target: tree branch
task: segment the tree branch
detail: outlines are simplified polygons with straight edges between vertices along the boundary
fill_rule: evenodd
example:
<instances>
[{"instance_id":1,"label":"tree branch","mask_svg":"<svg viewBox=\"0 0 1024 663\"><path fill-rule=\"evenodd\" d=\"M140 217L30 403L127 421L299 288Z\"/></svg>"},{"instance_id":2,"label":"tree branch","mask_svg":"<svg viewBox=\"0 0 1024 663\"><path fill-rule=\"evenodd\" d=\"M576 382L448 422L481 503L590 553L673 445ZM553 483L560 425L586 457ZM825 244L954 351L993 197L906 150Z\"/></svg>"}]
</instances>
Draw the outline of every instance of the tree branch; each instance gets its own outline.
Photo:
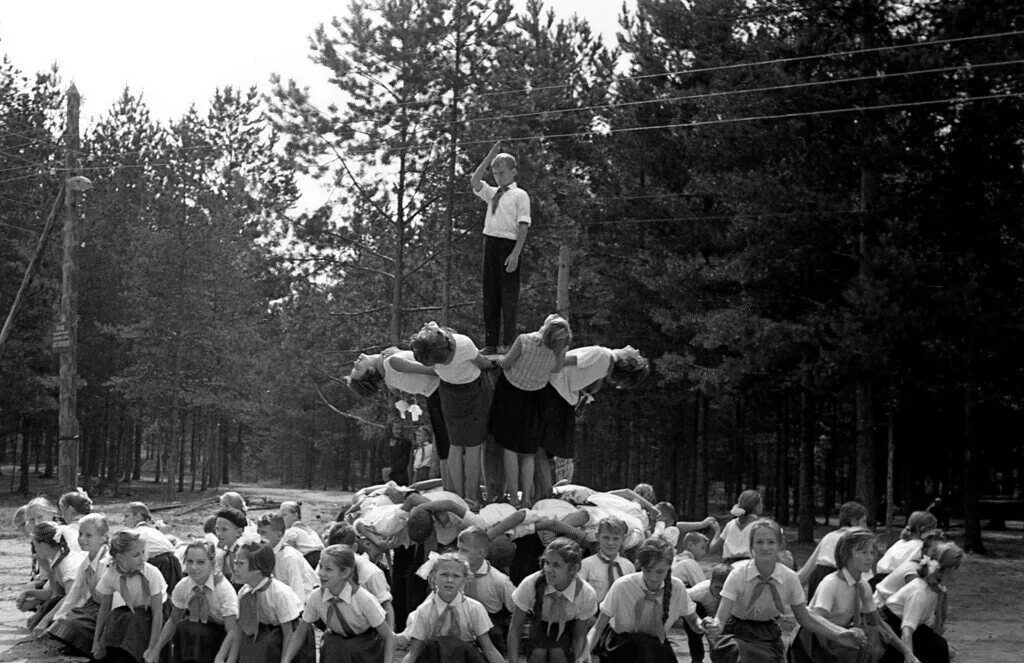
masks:
<instances>
[{"instance_id":1,"label":"tree branch","mask_svg":"<svg viewBox=\"0 0 1024 663\"><path fill-rule=\"evenodd\" d=\"M344 312L333 312L329 315L335 316L354 317L382 311L391 308L391 303L374 308L350 313Z\"/></svg>"},{"instance_id":2,"label":"tree branch","mask_svg":"<svg viewBox=\"0 0 1024 663\"><path fill-rule=\"evenodd\" d=\"M314 387L317 394L322 401L329 409L342 416L356 420L366 425L383 429L386 427L382 424L373 422L353 414L342 411L331 403L327 399L322 392L319 385L314 383Z\"/></svg>"}]
</instances>

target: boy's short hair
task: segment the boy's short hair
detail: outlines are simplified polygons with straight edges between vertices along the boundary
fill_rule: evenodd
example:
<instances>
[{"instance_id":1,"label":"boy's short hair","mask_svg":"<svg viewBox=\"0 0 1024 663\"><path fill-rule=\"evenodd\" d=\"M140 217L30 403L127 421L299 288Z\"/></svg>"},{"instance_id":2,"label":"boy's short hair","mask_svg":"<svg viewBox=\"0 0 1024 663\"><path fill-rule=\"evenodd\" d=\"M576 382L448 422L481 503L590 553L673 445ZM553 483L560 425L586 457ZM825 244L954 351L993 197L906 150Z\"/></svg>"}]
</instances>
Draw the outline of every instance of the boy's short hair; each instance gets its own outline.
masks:
<instances>
[{"instance_id":1,"label":"boy's short hair","mask_svg":"<svg viewBox=\"0 0 1024 663\"><path fill-rule=\"evenodd\" d=\"M644 357L633 346L627 346L620 350L613 362L611 378L616 387L620 389L629 389L634 388L644 381L650 372L650 366L648 360Z\"/></svg>"},{"instance_id":2,"label":"boy's short hair","mask_svg":"<svg viewBox=\"0 0 1024 663\"><path fill-rule=\"evenodd\" d=\"M469 547L480 549L487 551L490 543L490 539L485 530L475 526L472 526L459 533L457 541Z\"/></svg>"},{"instance_id":3,"label":"boy's short hair","mask_svg":"<svg viewBox=\"0 0 1024 663\"><path fill-rule=\"evenodd\" d=\"M517 163L515 157L508 153L503 152L494 157L491 163L492 167L501 163L506 163L511 169L517 169Z\"/></svg>"},{"instance_id":4,"label":"boy's short hair","mask_svg":"<svg viewBox=\"0 0 1024 663\"><path fill-rule=\"evenodd\" d=\"M854 501L843 503L839 511L838 522L838 527L852 527L854 522L866 516L867 512L866 508L861 504Z\"/></svg>"},{"instance_id":5,"label":"boy's short hair","mask_svg":"<svg viewBox=\"0 0 1024 663\"><path fill-rule=\"evenodd\" d=\"M610 530L613 534L617 534L624 539L628 533L628 526L625 521L615 516L610 515L603 518L597 523L597 532L598 536L603 530Z\"/></svg>"},{"instance_id":6,"label":"boy's short hair","mask_svg":"<svg viewBox=\"0 0 1024 663\"><path fill-rule=\"evenodd\" d=\"M276 556L271 546L257 543L250 543L241 547L240 552L243 552L247 556L250 569L260 572L265 577L269 577L274 574L276 563Z\"/></svg>"},{"instance_id":7,"label":"boy's short hair","mask_svg":"<svg viewBox=\"0 0 1024 663\"><path fill-rule=\"evenodd\" d=\"M688 549L696 545L702 544L707 545L709 541L708 537L697 531L690 531L682 538L682 545L684 549Z\"/></svg>"},{"instance_id":8,"label":"boy's short hair","mask_svg":"<svg viewBox=\"0 0 1024 663\"><path fill-rule=\"evenodd\" d=\"M257 522L257 529L264 528L269 528L275 531L283 534L286 529L284 521L282 517L276 514L266 514L261 516Z\"/></svg>"},{"instance_id":9,"label":"boy's short hair","mask_svg":"<svg viewBox=\"0 0 1024 663\"><path fill-rule=\"evenodd\" d=\"M655 498L655 492L653 486L648 483L640 483L632 490L639 496L654 504Z\"/></svg>"}]
</instances>

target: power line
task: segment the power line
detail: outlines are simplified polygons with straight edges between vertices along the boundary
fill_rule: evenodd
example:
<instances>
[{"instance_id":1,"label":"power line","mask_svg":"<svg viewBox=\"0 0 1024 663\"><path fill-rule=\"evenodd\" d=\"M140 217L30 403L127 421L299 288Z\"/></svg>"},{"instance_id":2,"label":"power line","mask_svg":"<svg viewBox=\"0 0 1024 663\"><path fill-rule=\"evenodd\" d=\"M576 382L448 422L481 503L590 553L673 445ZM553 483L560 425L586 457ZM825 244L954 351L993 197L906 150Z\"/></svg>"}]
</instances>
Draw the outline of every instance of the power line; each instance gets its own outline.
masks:
<instances>
[{"instance_id":1,"label":"power line","mask_svg":"<svg viewBox=\"0 0 1024 663\"><path fill-rule=\"evenodd\" d=\"M864 75L845 78L829 79L760 87L697 93L671 97L661 97L578 107L572 107L513 114L477 117L464 120L465 124L486 121L495 121L547 115L559 115L564 113L603 110L614 110L627 107L644 105L726 97L742 94L771 92L840 84L890 79L965 70L972 70L1003 66L1024 64L1024 59L1018 59L975 64L971 63L899 72ZM450 123L438 120L437 127L443 127ZM412 133L422 135L423 131L415 131Z\"/></svg>"},{"instance_id":2,"label":"power line","mask_svg":"<svg viewBox=\"0 0 1024 663\"><path fill-rule=\"evenodd\" d=\"M617 77L612 80L610 85L626 81L633 81L681 75L690 75L737 69L748 67L756 67L812 60L923 47L945 45L978 40L995 39L1024 35L1024 30L1014 30L1001 32L885 46L820 53L750 62L743 62L692 69L684 69L648 74L643 74ZM544 86L511 88L481 92L473 96L477 98L508 94L521 94L560 89L572 87L573 83L562 83ZM402 102L395 105L409 105L442 102L444 97L436 96L413 102Z\"/></svg>"},{"instance_id":3,"label":"power line","mask_svg":"<svg viewBox=\"0 0 1024 663\"><path fill-rule=\"evenodd\" d=\"M793 119L801 117L829 115L876 110L890 110L942 104L965 103L1022 96L1024 93L1015 92L977 96L967 96L911 102L901 102L868 106L858 106L767 115L760 115L645 126L616 128L600 131L569 132L565 133L502 138L502 142L520 142L534 140L545 140L578 137L600 137L613 134L668 129L690 128L766 120ZM387 146L392 149L405 150L420 150L433 147L429 144L412 144L401 146ZM491 139L461 142L456 146L461 148L492 143ZM346 156L356 156L376 153L382 147L368 150L347 152Z\"/></svg>"},{"instance_id":4,"label":"power line","mask_svg":"<svg viewBox=\"0 0 1024 663\"><path fill-rule=\"evenodd\" d=\"M584 227L602 225L641 224L669 222L696 221L728 220L738 218L766 218L808 216L834 216L863 214L858 210L819 210L815 211L767 213L741 213L714 215L684 216L634 219L628 218L604 221L587 221L579 224Z\"/></svg>"}]
</instances>

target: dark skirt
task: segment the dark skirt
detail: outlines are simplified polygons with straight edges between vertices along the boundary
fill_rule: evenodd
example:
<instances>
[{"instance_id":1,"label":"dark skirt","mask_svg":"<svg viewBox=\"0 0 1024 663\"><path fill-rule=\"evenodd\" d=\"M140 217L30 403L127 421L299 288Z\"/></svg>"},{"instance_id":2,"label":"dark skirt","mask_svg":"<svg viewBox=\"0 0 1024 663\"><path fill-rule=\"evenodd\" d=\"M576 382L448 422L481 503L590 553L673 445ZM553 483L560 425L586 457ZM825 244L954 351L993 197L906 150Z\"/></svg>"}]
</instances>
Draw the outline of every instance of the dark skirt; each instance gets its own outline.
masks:
<instances>
[{"instance_id":1,"label":"dark skirt","mask_svg":"<svg viewBox=\"0 0 1024 663\"><path fill-rule=\"evenodd\" d=\"M779 626L775 621L761 621L745 620L730 616L723 630L723 634L712 649L710 655L712 663L785 663L785 653Z\"/></svg>"},{"instance_id":2,"label":"dark skirt","mask_svg":"<svg viewBox=\"0 0 1024 663\"><path fill-rule=\"evenodd\" d=\"M475 643L466 642L452 636L442 636L425 641L422 651L413 663L487 663Z\"/></svg>"},{"instance_id":3,"label":"dark skirt","mask_svg":"<svg viewBox=\"0 0 1024 663\"><path fill-rule=\"evenodd\" d=\"M106 623L101 641L104 646L109 649L114 648L119 649L140 663L143 663L143 655L149 644L152 620L152 615L147 608L138 607L133 610L123 606L112 611Z\"/></svg>"},{"instance_id":4,"label":"dark skirt","mask_svg":"<svg viewBox=\"0 0 1024 663\"><path fill-rule=\"evenodd\" d=\"M812 571L808 582L807 603L809 603L821 581L830 574L836 572L836 567L828 565L817 564Z\"/></svg>"},{"instance_id":5,"label":"dark skirt","mask_svg":"<svg viewBox=\"0 0 1024 663\"><path fill-rule=\"evenodd\" d=\"M409 613L422 603L430 592L427 582L415 573L426 560L426 550L424 544L411 544L407 546L401 546L393 550L392 566L392 575L393 583L391 584L392 602L395 618L395 631L400 633L405 629Z\"/></svg>"},{"instance_id":6,"label":"dark skirt","mask_svg":"<svg viewBox=\"0 0 1024 663\"><path fill-rule=\"evenodd\" d=\"M544 401L543 427L541 438L541 445L549 457L574 458L575 410L558 392L555 388L549 384L542 390Z\"/></svg>"},{"instance_id":7,"label":"dark skirt","mask_svg":"<svg viewBox=\"0 0 1024 663\"><path fill-rule=\"evenodd\" d=\"M857 649L847 647L825 640L798 625L787 653L787 663L851 663L858 660L859 653Z\"/></svg>"},{"instance_id":8,"label":"dark skirt","mask_svg":"<svg viewBox=\"0 0 1024 663\"><path fill-rule=\"evenodd\" d=\"M913 652L921 663L950 663L949 649L947 641L930 627L922 624L915 629L912 636ZM898 636L902 633L901 619L885 606L881 611L881 615ZM880 663L902 663L905 659L900 650L889 644Z\"/></svg>"},{"instance_id":9,"label":"dark skirt","mask_svg":"<svg viewBox=\"0 0 1024 663\"><path fill-rule=\"evenodd\" d=\"M84 605L71 609L63 619L51 625L48 631L50 636L86 656L91 656L91 652L100 604L90 597Z\"/></svg>"},{"instance_id":10,"label":"dark skirt","mask_svg":"<svg viewBox=\"0 0 1024 663\"><path fill-rule=\"evenodd\" d=\"M434 393L427 397L427 409L431 427L434 437L435 450L440 460L447 460L449 454L450 446L448 431L445 422L440 396L439 390L435 390Z\"/></svg>"},{"instance_id":11,"label":"dark skirt","mask_svg":"<svg viewBox=\"0 0 1024 663\"><path fill-rule=\"evenodd\" d=\"M147 562L157 568L167 583L167 587L165 599L169 599L170 593L183 576L181 564L171 551L156 555Z\"/></svg>"},{"instance_id":12,"label":"dark skirt","mask_svg":"<svg viewBox=\"0 0 1024 663\"><path fill-rule=\"evenodd\" d=\"M646 634L624 633L615 638L615 648L609 651L602 658L602 663L674 663L677 659L668 638L663 642L653 635Z\"/></svg>"},{"instance_id":13,"label":"dark skirt","mask_svg":"<svg viewBox=\"0 0 1024 663\"><path fill-rule=\"evenodd\" d=\"M283 645L283 631L280 625L272 625L260 622L256 635L249 635L239 632L240 641L238 661L245 663L269 663L280 661Z\"/></svg>"},{"instance_id":14,"label":"dark skirt","mask_svg":"<svg viewBox=\"0 0 1024 663\"><path fill-rule=\"evenodd\" d=\"M173 639L174 647L172 662L177 663L211 663L216 657L226 636L226 631L224 625L211 622L203 623L182 619L177 628Z\"/></svg>"},{"instance_id":15,"label":"dark skirt","mask_svg":"<svg viewBox=\"0 0 1024 663\"><path fill-rule=\"evenodd\" d=\"M561 649L564 653L567 661L575 661L576 657L573 652L573 632L577 620L569 620L565 624L560 637L558 633L559 626L557 622L546 622L539 619L531 619L529 626L529 637L523 648L528 658L533 650L540 649L544 650Z\"/></svg>"},{"instance_id":16,"label":"dark skirt","mask_svg":"<svg viewBox=\"0 0 1024 663\"><path fill-rule=\"evenodd\" d=\"M498 613L488 613L492 623L492 628L488 631L488 635L498 651L504 658L507 653L507 640L508 632L511 620L511 614L504 606Z\"/></svg>"},{"instance_id":17,"label":"dark skirt","mask_svg":"<svg viewBox=\"0 0 1024 663\"><path fill-rule=\"evenodd\" d=\"M386 648L385 642L376 630L372 628L360 634L347 638L332 632L327 632L324 636L320 651L320 663L384 663Z\"/></svg>"},{"instance_id":18,"label":"dark skirt","mask_svg":"<svg viewBox=\"0 0 1024 663\"><path fill-rule=\"evenodd\" d=\"M488 400L482 379L478 378L472 382L465 384L452 384L441 380L438 390L449 441L451 446L472 447L481 445L487 434L488 410Z\"/></svg>"},{"instance_id":19,"label":"dark skirt","mask_svg":"<svg viewBox=\"0 0 1024 663\"><path fill-rule=\"evenodd\" d=\"M496 441L503 449L521 454L535 454L539 448L543 431L544 411L545 403L544 390L528 391L517 388L509 382L505 375L501 374L497 380L494 396L490 410L488 429Z\"/></svg>"}]
</instances>

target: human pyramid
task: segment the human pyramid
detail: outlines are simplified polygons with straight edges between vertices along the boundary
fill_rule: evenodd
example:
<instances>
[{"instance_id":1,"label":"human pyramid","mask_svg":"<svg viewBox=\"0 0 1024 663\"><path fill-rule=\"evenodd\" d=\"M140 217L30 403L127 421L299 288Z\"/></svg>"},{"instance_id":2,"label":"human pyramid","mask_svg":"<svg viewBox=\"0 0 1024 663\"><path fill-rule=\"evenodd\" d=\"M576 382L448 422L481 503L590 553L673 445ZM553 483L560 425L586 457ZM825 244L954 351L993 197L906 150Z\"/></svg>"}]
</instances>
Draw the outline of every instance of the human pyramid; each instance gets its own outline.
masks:
<instances>
[{"instance_id":1,"label":"human pyramid","mask_svg":"<svg viewBox=\"0 0 1024 663\"><path fill-rule=\"evenodd\" d=\"M284 502L277 512L252 520L240 494L227 492L205 522L204 537L182 542L163 531L142 502L128 504L119 532L80 489L61 496L56 509L43 497L20 508L15 520L31 539L35 563L29 585L17 598L35 634L60 642L70 653L118 663L290 663L390 663L404 650L403 663L465 661L550 663L676 661L668 634L677 623L684 628L691 660L704 661L706 637L712 662L949 661L949 651L941 632L947 615L946 587L964 558L925 511L912 514L902 538L875 564L875 534L864 528L866 509L853 501L842 506L838 530L827 535L798 573L779 524L762 516L762 498L755 489L742 492L724 529L710 516L698 522L680 521L672 504L658 501L650 484L602 492L567 482L536 481L537 468L528 457L544 448L555 457L571 448L572 408L606 381L628 388L647 375L647 362L632 348L611 350L597 346L568 350L571 337L567 321L549 315L538 332L520 335L495 362L467 337L428 322L412 339L410 351L395 350L357 359L349 382L365 396L383 387L403 396L425 398L440 456L447 456L441 477L367 487L320 533L303 522L301 502ZM488 203L488 219L505 205L519 226L515 238L493 249L504 279L517 270L528 217L528 197L513 193L514 160L494 147L473 176L474 191ZM506 494L480 499L480 448L489 429L504 450ZM480 373L494 364L502 370L489 408ZM789 615L800 625L787 651L778 620ZM721 551L723 562L708 569L700 564L706 553ZM480 182L491 163L499 188ZM489 327L488 341L498 343L498 331ZM442 436L451 442L447 455L441 449Z\"/></svg>"}]
</instances>

